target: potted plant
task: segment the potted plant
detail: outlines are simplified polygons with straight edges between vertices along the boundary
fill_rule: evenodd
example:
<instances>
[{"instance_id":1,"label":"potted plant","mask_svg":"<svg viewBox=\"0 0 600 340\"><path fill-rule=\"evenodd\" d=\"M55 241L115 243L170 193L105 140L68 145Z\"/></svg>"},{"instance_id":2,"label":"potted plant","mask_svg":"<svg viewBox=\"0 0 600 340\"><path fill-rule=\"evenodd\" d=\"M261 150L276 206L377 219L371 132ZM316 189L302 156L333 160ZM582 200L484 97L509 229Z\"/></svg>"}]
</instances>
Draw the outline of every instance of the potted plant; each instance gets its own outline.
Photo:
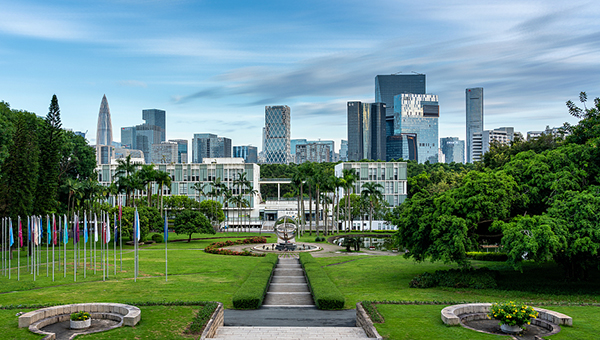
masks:
<instances>
[{"instance_id":1,"label":"potted plant","mask_svg":"<svg viewBox=\"0 0 600 340\"><path fill-rule=\"evenodd\" d=\"M89 328L91 325L91 316L88 312L80 311L78 312L72 313L70 316L70 328L73 329L82 329Z\"/></svg>"},{"instance_id":2,"label":"potted plant","mask_svg":"<svg viewBox=\"0 0 600 340\"><path fill-rule=\"evenodd\" d=\"M506 333L511 334L519 333L525 329L525 325L529 325L532 318L538 318L538 312L534 310L534 308L521 303L517 303L511 301L503 303L493 303L487 316L500 321L501 330Z\"/></svg>"}]
</instances>

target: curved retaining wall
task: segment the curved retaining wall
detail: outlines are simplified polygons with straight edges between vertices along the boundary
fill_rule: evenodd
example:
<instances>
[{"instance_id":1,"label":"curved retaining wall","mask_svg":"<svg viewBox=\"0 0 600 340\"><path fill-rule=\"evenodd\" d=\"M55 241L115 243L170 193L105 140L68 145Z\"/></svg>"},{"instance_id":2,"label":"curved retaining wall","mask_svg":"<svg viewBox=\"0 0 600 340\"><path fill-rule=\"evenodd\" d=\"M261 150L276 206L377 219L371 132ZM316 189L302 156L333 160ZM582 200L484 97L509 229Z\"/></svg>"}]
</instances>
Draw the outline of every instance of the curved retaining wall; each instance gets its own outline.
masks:
<instances>
[{"instance_id":1,"label":"curved retaining wall","mask_svg":"<svg viewBox=\"0 0 600 340\"><path fill-rule=\"evenodd\" d=\"M457 325L461 324L459 315L464 314L488 313L492 304L490 303L474 303L470 304L462 304L445 307L441 312L441 318L444 323L448 325ZM564 314L546 309L534 307L534 308L539 314L538 319L544 320L557 325L561 325L572 326L573 324L572 318Z\"/></svg>"}]
</instances>

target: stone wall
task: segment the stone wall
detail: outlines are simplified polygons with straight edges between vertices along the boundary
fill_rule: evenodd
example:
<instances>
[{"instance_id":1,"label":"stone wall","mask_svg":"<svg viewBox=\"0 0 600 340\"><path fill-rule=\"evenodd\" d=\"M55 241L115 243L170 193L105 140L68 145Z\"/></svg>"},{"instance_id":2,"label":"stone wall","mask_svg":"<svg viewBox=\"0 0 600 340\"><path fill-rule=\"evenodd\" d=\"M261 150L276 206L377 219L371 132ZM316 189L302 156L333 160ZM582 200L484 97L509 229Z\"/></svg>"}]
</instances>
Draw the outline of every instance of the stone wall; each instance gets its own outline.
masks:
<instances>
[{"instance_id":1,"label":"stone wall","mask_svg":"<svg viewBox=\"0 0 600 340\"><path fill-rule=\"evenodd\" d=\"M378 333L372 322L372 321L362 306L360 302L356 304L356 326L363 328L363 329L369 338L383 339Z\"/></svg>"},{"instance_id":2,"label":"stone wall","mask_svg":"<svg viewBox=\"0 0 600 340\"><path fill-rule=\"evenodd\" d=\"M201 339L214 338L216 334L219 327L223 326L224 322L224 311L223 304L217 301L217 307L213 313L204 330L202 334Z\"/></svg>"}]
</instances>

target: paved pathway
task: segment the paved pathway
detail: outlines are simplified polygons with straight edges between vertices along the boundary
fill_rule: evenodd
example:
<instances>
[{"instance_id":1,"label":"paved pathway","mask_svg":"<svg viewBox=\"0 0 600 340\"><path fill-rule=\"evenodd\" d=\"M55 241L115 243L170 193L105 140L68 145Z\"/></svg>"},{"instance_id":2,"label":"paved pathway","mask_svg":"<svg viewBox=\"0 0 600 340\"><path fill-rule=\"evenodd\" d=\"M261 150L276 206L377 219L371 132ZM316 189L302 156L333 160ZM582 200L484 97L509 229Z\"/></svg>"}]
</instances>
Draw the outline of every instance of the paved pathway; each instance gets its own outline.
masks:
<instances>
[{"instance_id":1,"label":"paved pathway","mask_svg":"<svg viewBox=\"0 0 600 340\"><path fill-rule=\"evenodd\" d=\"M362 328L358 327L220 327L214 339L219 340L241 339L248 340L271 340L278 339L293 340L322 339L333 340L338 339L343 340L366 339L368 338Z\"/></svg>"},{"instance_id":2,"label":"paved pathway","mask_svg":"<svg viewBox=\"0 0 600 340\"><path fill-rule=\"evenodd\" d=\"M263 306L268 307L273 306L277 307L284 306L311 307L315 306L303 270L297 256L281 255L279 259L278 263L274 271L268 291L263 302Z\"/></svg>"}]
</instances>

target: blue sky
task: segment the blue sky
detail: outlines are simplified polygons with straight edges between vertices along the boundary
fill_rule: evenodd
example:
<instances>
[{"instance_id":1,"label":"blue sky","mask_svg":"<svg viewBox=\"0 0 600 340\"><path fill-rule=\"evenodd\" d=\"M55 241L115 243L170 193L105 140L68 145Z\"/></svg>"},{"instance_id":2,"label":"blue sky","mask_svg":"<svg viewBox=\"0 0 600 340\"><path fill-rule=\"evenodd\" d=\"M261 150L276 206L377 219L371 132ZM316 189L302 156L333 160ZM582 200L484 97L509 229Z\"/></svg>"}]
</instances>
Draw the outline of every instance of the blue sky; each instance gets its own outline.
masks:
<instances>
[{"instance_id":1,"label":"blue sky","mask_svg":"<svg viewBox=\"0 0 600 340\"><path fill-rule=\"evenodd\" d=\"M132 0L82 1L0 1L0 99L10 103L12 107L46 115L52 94L58 95L64 127L88 132L88 139L94 144L98 112L103 93L108 97L115 139L120 141L120 127L141 124L141 109L156 108L167 110L167 138L191 138L194 133L213 133L231 138L234 145L252 144L260 147L265 105L290 105L292 114L292 138L333 139L339 149L339 140L346 138L346 102L357 100L372 102L374 98L374 77L379 74L419 72L427 75L427 92L440 95L440 136L465 136L465 87L484 87L486 129L510 125L523 132L576 121L569 117L564 103L569 99L576 100L580 91L587 91L589 99L600 96L600 8L591 1L412 1L172 1Z\"/></svg>"}]
</instances>

